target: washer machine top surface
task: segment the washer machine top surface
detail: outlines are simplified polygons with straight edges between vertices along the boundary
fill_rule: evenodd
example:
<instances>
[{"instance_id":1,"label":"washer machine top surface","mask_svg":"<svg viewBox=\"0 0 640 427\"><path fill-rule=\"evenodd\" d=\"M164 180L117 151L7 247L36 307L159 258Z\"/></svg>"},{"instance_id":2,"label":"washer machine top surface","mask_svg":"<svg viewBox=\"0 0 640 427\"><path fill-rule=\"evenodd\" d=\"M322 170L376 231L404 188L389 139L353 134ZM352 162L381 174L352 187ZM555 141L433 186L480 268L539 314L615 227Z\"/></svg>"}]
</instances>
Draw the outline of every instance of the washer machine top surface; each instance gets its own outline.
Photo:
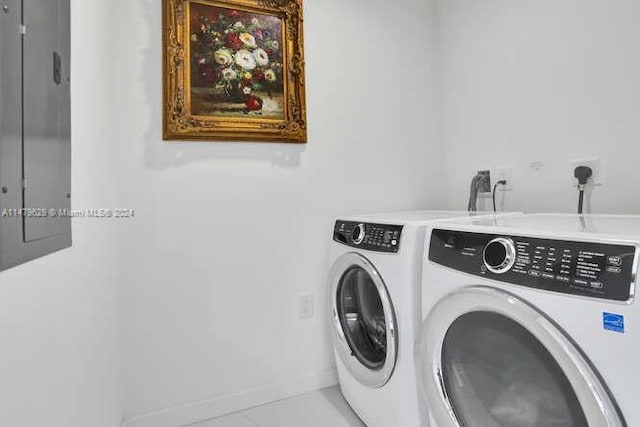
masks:
<instances>
[{"instance_id":1,"label":"washer machine top surface","mask_svg":"<svg viewBox=\"0 0 640 427\"><path fill-rule=\"evenodd\" d=\"M436 221L452 220L455 219L462 221L468 221L475 218L488 218L501 217L507 215L517 215L517 213L501 213L495 214L491 212L444 211L431 210L425 210L421 211L407 211L373 214L352 215L341 217L344 220L372 222L381 222L403 224L421 224Z\"/></svg>"},{"instance_id":2,"label":"washer machine top surface","mask_svg":"<svg viewBox=\"0 0 640 427\"><path fill-rule=\"evenodd\" d=\"M526 214L515 216L483 217L462 221L455 219L443 221L444 224L464 226L470 226L494 229L501 229L511 231L525 231L529 233L544 234L557 236L562 235L569 237L575 237L581 235L590 234L596 237L640 241L640 215L599 215L595 214L589 215L567 214Z\"/></svg>"}]
</instances>

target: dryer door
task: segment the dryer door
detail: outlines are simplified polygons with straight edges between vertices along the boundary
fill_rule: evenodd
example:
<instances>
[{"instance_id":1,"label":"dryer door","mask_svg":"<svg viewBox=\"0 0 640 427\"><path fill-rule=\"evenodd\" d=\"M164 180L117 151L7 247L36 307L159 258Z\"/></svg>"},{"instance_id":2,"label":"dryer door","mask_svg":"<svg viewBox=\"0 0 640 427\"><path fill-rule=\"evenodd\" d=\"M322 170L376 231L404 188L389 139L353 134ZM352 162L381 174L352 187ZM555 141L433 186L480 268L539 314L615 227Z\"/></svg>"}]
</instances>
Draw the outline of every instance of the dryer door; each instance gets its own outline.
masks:
<instances>
[{"instance_id":1,"label":"dryer door","mask_svg":"<svg viewBox=\"0 0 640 427\"><path fill-rule=\"evenodd\" d=\"M419 357L417 367L424 398L429 401L433 416L438 426L527 427L543 426L547 427L621 427L626 425L615 402L600 377L584 355L559 327L543 314L516 296L490 287L471 287L447 296L436 305L424 322L419 340Z\"/></svg>"},{"instance_id":2,"label":"dryer door","mask_svg":"<svg viewBox=\"0 0 640 427\"><path fill-rule=\"evenodd\" d=\"M348 253L339 258L334 265L330 274L330 288L331 304L334 323L334 343L338 355L353 377L364 385L373 388L381 387L389 380L395 367L397 352L397 336L395 315L390 297L384 282L375 267L364 257L355 253Z\"/></svg>"}]
</instances>

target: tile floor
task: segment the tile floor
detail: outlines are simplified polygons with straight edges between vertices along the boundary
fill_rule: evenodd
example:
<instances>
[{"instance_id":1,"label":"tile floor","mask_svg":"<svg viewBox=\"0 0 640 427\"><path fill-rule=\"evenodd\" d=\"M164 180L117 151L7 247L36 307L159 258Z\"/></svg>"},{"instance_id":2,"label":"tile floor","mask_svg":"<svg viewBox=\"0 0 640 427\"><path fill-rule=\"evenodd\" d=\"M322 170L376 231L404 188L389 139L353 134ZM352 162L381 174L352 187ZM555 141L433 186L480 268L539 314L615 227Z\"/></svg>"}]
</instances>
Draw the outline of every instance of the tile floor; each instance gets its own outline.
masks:
<instances>
[{"instance_id":1,"label":"tile floor","mask_svg":"<svg viewBox=\"0 0 640 427\"><path fill-rule=\"evenodd\" d=\"M302 426L309 427L364 427L364 425L353 412L344 399L338 387L332 387L315 392L298 396L222 417L191 425L188 427L298 427Z\"/></svg>"}]
</instances>

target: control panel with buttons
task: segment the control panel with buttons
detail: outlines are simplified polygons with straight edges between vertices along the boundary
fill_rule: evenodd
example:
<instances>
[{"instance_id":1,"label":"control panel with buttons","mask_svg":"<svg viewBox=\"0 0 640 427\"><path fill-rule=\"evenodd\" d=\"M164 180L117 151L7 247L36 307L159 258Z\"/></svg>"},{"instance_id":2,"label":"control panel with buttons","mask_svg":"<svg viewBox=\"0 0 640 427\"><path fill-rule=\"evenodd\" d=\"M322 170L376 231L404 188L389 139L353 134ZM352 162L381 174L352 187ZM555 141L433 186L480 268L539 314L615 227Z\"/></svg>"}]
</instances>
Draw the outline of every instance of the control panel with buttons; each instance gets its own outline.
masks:
<instances>
[{"instance_id":1,"label":"control panel with buttons","mask_svg":"<svg viewBox=\"0 0 640 427\"><path fill-rule=\"evenodd\" d=\"M390 225L344 221L336 221L334 229L334 240L345 245L366 250L380 252L397 253L400 247L400 243L403 227L399 225Z\"/></svg>"},{"instance_id":2,"label":"control panel with buttons","mask_svg":"<svg viewBox=\"0 0 640 427\"><path fill-rule=\"evenodd\" d=\"M499 236L487 234L435 229L432 234L428 257L431 261L463 272L511 284L563 293L617 301L628 301L632 299L635 287L635 267L637 263L637 247L630 245L556 240L517 236Z\"/></svg>"}]
</instances>

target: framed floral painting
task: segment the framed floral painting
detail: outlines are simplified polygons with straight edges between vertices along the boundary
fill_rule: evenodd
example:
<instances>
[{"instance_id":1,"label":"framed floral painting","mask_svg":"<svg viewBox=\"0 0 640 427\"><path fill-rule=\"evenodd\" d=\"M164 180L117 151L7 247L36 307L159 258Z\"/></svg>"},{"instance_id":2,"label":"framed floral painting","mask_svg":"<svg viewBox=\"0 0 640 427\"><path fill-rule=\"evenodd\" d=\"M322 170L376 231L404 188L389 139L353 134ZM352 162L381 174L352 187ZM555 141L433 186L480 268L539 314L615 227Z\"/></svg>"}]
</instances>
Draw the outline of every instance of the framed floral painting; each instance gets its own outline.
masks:
<instances>
[{"instance_id":1,"label":"framed floral painting","mask_svg":"<svg viewBox=\"0 0 640 427\"><path fill-rule=\"evenodd\" d=\"M303 26L302 0L163 0L164 14L164 140L220 140L275 141L305 143L307 134L305 93Z\"/></svg>"}]
</instances>

